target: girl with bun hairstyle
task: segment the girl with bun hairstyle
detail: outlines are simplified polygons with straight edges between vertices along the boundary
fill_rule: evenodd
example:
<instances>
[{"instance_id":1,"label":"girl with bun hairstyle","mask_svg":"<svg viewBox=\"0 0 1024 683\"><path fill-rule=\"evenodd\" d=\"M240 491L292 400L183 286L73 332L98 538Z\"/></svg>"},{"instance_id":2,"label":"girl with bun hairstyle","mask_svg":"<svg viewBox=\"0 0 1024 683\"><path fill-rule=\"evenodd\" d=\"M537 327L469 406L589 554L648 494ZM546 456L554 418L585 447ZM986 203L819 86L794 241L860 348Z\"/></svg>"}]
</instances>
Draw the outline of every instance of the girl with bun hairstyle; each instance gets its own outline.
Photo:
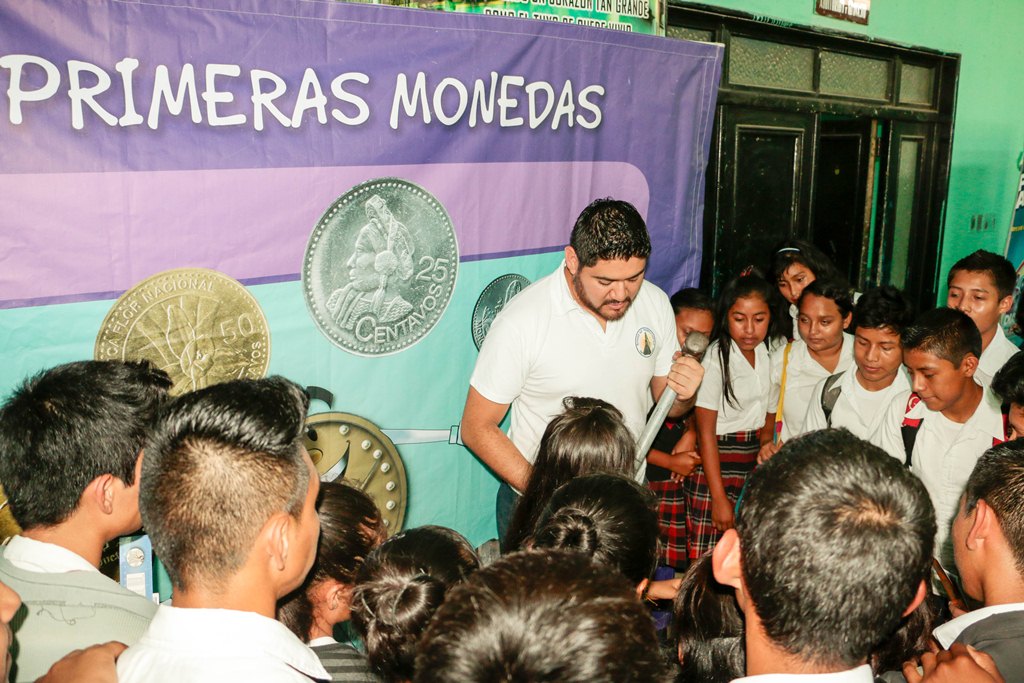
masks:
<instances>
[{"instance_id":1,"label":"girl with bun hairstyle","mask_svg":"<svg viewBox=\"0 0 1024 683\"><path fill-rule=\"evenodd\" d=\"M452 530L441 526L422 526L398 534L382 544L368 556L359 572L352 600L352 623L366 647L371 669L387 683L411 681L415 672L416 644L434 613L444 600L448 590L479 568L480 562L473 548L463 536Z\"/></svg>"},{"instance_id":2,"label":"girl with bun hairstyle","mask_svg":"<svg viewBox=\"0 0 1024 683\"><path fill-rule=\"evenodd\" d=\"M551 548L576 551L591 557L596 563L616 569L636 588L639 596L655 600L674 598L680 580L649 582L657 564L659 549L659 528L656 510L657 502L652 492L629 478L611 474L594 474L575 479L558 489L539 518L532 542L533 548Z\"/></svg>"}]
</instances>

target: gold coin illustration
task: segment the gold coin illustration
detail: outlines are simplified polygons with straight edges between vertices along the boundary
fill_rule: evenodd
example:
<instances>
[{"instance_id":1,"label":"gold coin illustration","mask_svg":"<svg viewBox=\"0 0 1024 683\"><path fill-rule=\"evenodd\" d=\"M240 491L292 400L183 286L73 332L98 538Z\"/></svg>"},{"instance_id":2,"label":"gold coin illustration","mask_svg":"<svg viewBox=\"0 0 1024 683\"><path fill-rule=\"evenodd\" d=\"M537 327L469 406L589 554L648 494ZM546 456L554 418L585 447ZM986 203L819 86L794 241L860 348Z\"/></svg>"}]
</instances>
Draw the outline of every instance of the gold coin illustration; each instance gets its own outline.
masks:
<instances>
[{"instance_id":1,"label":"gold coin illustration","mask_svg":"<svg viewBox=\"0 0 1024 683\"><path fill-rule=\"evenodd\" d=\"M217 271L200 268L184 268L161 272L141 282L123 294L107 314L97 335L94 354L97 360L147 360L168 372L174 383L171 393L180 394L232 379L265 377L269 364L270 340L267 322L256 300L239 282Z\"/></svg>"}]
</instances>

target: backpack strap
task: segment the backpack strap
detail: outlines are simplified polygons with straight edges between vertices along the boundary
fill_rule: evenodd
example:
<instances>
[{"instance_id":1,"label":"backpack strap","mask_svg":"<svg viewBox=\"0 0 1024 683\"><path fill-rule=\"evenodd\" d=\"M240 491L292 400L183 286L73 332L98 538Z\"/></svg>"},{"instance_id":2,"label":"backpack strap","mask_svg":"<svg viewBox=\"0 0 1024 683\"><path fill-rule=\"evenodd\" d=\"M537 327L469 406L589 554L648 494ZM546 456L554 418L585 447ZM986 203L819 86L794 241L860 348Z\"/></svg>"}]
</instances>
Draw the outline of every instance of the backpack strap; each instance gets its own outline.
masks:
<instances>
[{"instance_id":1,"label":"backpack strap","mask_svg":"<svg viewBox=\"0 0 1024 683\"><path fill-rule=\"evenodd\" d=\"M923 421L923 418L911 418L907 416L911 411L920 401L919 396L915 393L911 393L906 406L903 420L901 424L901 433L904 445L905 453L905 466L909 468L911 465L913 449L918 431Z\"/></svg>"},{"instance_id":2,"label":"backpack strap","mask_svg":"<svg viewBox=\"0 0 1024 683\"><path fill-rule=\"evenodd\" d=\"M839 396L841 395L842 387L839 381L846 371L842 371L828 377L825 381L820 399L821 405L826 421L827 426L831 428L831 416Z\"/></svg>"},{"instance_id":3,"label":"backpack strap","mask_svg":"<svg viewBox=\"0 0 1024 683\"><path fill-rule=\"evenodd\" d=\"M780 391L778 403L776 409L776 418L774 428L773 443L780 443L783 424L783 414L788 362L790 353L792 346L792 342L788 342L784 350L783 357L783 362L780 383Z\"/></svg>"}]
</instances>

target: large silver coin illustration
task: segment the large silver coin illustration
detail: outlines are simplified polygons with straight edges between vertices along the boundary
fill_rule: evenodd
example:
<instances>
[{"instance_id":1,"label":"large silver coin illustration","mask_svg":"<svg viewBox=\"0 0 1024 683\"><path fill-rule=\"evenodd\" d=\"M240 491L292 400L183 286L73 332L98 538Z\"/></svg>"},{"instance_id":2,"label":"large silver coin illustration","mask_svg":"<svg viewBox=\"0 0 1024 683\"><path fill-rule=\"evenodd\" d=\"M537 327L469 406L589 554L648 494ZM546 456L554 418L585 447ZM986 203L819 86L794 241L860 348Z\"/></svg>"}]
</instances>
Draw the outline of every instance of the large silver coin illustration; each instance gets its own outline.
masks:
<instances>
[{"instance_id":1,"label":"large silver coin illustration","mask_svg":"<svg viewBox=\"0 0 1024 683\"><path fill-rule=\"evenodd\" d=\"M303 292L310 312L318 327L334 344L347 351L366 357L396 353L423 339L440 319L452 296L457 278L459 252L452 223L443 205L425 189L400 178L380 178L360 184L335 201L318 222L307 245L302 272Z\"/></svg>"},{"instance_id":2,"label":"large silver coin illustration","mask_svg":"<svg viewBox=\"0 0 1024 683\"><path fill-rule=\"evenodd\" d=\"M475 305L472 317L472 334L475 345L479 350L495 317L508 304L510 300L529 285L530 281L524 276L517 274L507 274L498 277L487 285L481 293Z\"/></svg>"}]
</instances>

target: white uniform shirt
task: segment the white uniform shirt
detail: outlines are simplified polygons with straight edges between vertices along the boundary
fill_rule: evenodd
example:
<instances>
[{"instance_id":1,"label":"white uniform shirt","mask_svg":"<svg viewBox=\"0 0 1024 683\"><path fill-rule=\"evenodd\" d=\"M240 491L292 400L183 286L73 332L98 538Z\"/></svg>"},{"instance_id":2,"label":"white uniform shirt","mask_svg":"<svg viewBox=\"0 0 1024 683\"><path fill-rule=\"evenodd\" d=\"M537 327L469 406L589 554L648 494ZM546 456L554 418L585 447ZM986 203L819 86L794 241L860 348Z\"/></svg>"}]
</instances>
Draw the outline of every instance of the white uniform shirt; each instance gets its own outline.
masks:
<instances>
[{"instance_id":1,"label":"white uniform shirt","mask_svg":"<svg viewBox=\"0 0 1024 683\"><path fill-rule=\"evenodd\" d=\"M783 425L781 437L782 441L786 441L805 432L803 424L816 385L832 374L850 369L853 365L853 337L843 332L843 341L837 366L833 371L828 371L812 358L804 341L792 342L786 369L786 384L783 402ZM771 379L772 387L769 405L771 411L776 412L780 395L785 347L781 347L773 356L771 364Z\"/></svg>"},{"instance_id":2,"label":"white uniform shirt","mask_svg":"<svg viewBox=\"0 0 1024 683\"><path fill-rule=\"evenodd\" d=\"M951 620L933 629L933 637L947 650L956 640L964 630L976 623L995 615L1009 612L1024 611L1024 603L1009 603L978 608Z\"/></svg>"},{"instance_id":3,"label":"white uniform shirt","mask_svg":"<svg viewBox=\"0 0 1024 683\"><path fill-rule=\"evenodd\" d=\"M980 384L986 387L990 386L992 379L998 370L1014 355L1020 350L1006 338L1001 325L997 325L995 335L989 345L982 353L979 364L974 376Z\"/></svg>"},{"instance_id":4,"label":"white uniform shirt","mask_svg":"<svg viewBox=\"0 0 1024 683\"><path fill-rule=\"evenodd\" d=\"M330 677L315 653L280 622L252 612L218 609L178 608L161 605L143 637L119 657L117 667L118 683L177 683L239 681L250 683L270 683L283 682L310 683L310 678L329 681Z\"/></svg>"},{"instance_id":5,"label":"white uniform shirt","mask_svg":"<svg viewBox=\"0 0 1024 683\"><path fill-rule=\"evenodd\" d=\"M736 343L730 340L729 368L732 391L734 395L733 404L726 401L723 388L721 361L718 342L711 343L702 361L705 372L697 397L696 406L717 412L716 434L720 436L736 432L761 429L765 422L770 392L770 360L767 348L761 343L755 349L755 367L751 366Z\"/></svg>"},{"instance_id":6,"label":"white uniform shirt","mask_svg":"<svg viewBox=\"0 0 1024 683\"><path fill-rule=\"evenodd\" d=\"M594 397L607 401L622 412L626 424L635 437L641 433L653 402L650 391L651 377L668 375L674 353L679 350L674 315L667 296L654 283L644 282L623 318L607 322L604 330L596 318L575 301L564 276L564 261L555 272L524 289L496 317L481 348L470 383L485 398L496 403L512 405L509 438L528 462L534 462L541 438L550 420L563 411L562 399L568 396ZM645 465L638 476L644 477Z\"/></svg>"},{"instance_id":7,"label":"white uniform shirt","mask_svg":"<svg viewBox=\"0 0 1024 683\"><path fill-rule=\"evenodd\" d=\"M886 407L895 395L909 391L911 387L902 366L889 387L876 391L867 391L856 378L856 365L844 372L839 381L840 393L831 412L831 426L826 419L821 400L826 380L822 380L815 386L803 427L805 432L829 427L846 429L859 438L869 440L877 430L886 412Z\"/></svg>"},{"instance_id":8,"label":"white uniform shirt","mask_svg":"<svg viewBox=\"0 0 1024 683\"><path fill-rule=\"evenodd\" d=\"M4 551L4 557L13 565L21 570L45 573L63 573L73 571L83 571L99 573L98 569L78 554L61 546L55 544L34 540L17 534L9 540Z\"/></svg>"},{"instance_id":9,"label":"white uniform shirt","mask_svg":"<svg viewBox=\"0 0 1024 683\"><path fill-rule=\"evenodd\" d=\"M874 679L870 666L863 665L854 669L838 672L818 674L804 674L786 673L754 675L735 679L730 683L873 683Z\"/></svg>"},{"instance_id":10,"label":"white uniform shirt","mask_svg":"<svg viewBox=\"0 0 1024 683\"><path fill-rule=\"evenodd\" d=\"M949 420L940 413L929 410L923 401L919 401L907 412L906 408L911 391L906 391L894 396L879 427L871 441L902 462L906 461L901 429L904 418L923 419L916 436L911 463L911 471L922 480L929 494L937 515L936 555L945 567L953 567L952 546L947 541L953 519L959 509L959 500L968 479L979 457L992 446L994 439L1001 441L1006 438L999 399L987 387L974 414L962 425Z\"/></svg>"}]
</instances>

